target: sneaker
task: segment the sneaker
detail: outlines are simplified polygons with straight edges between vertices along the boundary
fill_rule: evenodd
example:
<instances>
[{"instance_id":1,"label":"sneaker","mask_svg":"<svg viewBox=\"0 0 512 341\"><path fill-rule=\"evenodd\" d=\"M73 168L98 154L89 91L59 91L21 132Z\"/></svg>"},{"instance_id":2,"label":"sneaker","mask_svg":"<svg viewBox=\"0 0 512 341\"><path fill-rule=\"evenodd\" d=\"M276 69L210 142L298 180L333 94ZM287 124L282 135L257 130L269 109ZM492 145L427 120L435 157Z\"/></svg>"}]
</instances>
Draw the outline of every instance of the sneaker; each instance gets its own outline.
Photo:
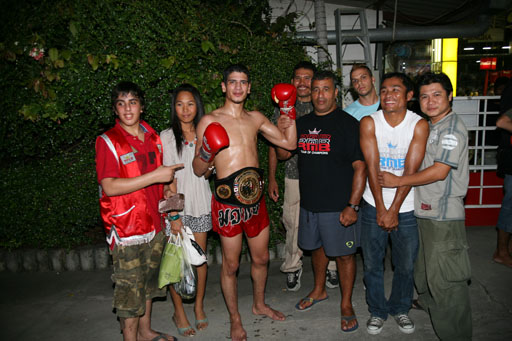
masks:
<instances>
[{"instance_id":1,"label":"sneaker","mask_svg":"<svg viewBox=\"0 0 512 341\"><path fill-rule=\"evenodd\" d=\"M327 270L326 273L326 286L331 289L335 288L339 286L339 281L337 271L333 270Z\"/></svg>"},{"instance_id":2,"label":"sneaker","mask_svg":"<svg viewBox=\"0 0 512 341\"><path fill-rule=\"evenodd\" d=\"M400 331L406 334L410 334L414 332L415 330L415 326L413 322L409 317L407 314L399 314L395 316L394 317L394 318L398 325Z\"/></svg>"},{"instance_id":3,"label":"sneaker","mask_svg":"<svg viewBox=\"0 0 512 341\"><path fill-rule=\"evenodd\" d=\"M382 318L371 316L369 320L367 322L367 332L372 335L376 335L380 333L383 327L384 321Z\"/></svg>"},{"instance_id":4,"label":"sneaker","mask_svg":"<svg viewBox=\"0 0 512 341\"><path fill-rule=\"evenodd\" d=\"M300 288L301 284L300 280L302 273L302 268L298 270L293 272L288 272L287 275L287 290L290 291L298 291Z\"/></svg>"}]
</instances>

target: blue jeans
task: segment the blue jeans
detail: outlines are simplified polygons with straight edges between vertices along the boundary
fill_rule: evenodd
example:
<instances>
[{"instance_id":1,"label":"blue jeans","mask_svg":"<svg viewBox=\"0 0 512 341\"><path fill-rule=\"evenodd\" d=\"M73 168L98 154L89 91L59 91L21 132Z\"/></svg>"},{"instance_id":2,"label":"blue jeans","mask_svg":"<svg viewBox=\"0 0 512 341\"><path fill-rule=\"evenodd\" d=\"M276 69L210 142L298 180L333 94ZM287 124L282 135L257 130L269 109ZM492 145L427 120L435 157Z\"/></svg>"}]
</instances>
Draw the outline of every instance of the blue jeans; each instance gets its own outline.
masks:
<instances>
[{"instance_id":1,"label":"blue jeans","mask_svg":"<svg viewBox=\"0 0 512 341\"><path fill-rule=\"evenodd\" d=\"M504 195L499 214L497 225L498 228L505 231L505 232L512 233L512 175L506 174L503 187Z\"/></svg>"},{"instance_id":2,"label":"blue jeans","mask_svg":"<svg viewBox=\"0 0 512 341\"><path fill-rule=\"evenodd\" d=\"M419 243L418 229L414 211L399 213L399 223L397 231L387 232L377 225L376 214L376 208L365 202L362 209L362 220L361 243L364 260L364 280L366 287L366 297L371 315L386 320L388 315L395 315L408 312L411 307L414 288L414 264L417 256ZM394 271L390 298L386 301L384 287L384 264L385 254L389 238L391 239L392 261Z\"/></svg>"}]
</instances>

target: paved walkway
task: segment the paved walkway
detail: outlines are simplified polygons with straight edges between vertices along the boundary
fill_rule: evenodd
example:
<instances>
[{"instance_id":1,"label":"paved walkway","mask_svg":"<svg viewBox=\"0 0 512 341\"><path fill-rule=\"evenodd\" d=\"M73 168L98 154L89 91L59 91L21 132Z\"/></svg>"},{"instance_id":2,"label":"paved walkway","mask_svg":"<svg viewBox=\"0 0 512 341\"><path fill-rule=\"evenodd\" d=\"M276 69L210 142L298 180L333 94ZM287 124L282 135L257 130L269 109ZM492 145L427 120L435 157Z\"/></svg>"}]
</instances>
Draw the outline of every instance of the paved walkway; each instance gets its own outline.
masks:
<instances>
[{"instance_id":1,"label":"paved walkway","mask_svg":"<svg viewBox=\"0 0 512 341\"><path fill-rule=\"evenodd\" d=\"M112 287L109 271L93 271L95 272L0 273L0 319L1 323L0 340L122 340L116 318L111 309ZM362 283L362 261L358 254L358 269L353 301L356 313L359 317L360 329L349 334L341 333L339 313L340 289L328 289L330 298L306 312L299 312L294 309L295 303L309 292L312 285L312 274L309 257L305 257L305 268L302 280L302 288L297 292L286 292L284 288L285 276L279 272L280 261L271 261L267 289L267 303L287 314L287 321L279 322L251 315L252 291L248 263L242 264L239 276L239 305L244 324L250 340L337 340L341 339L364 340L436 340L428 315L420 311L411 311L410 315L416 324L416 333L409 335L402 334L393 320L388 319L381 334L373 337L366 332L365 323L369 316ZM492 227L468 227L468 234L473 273L470 289L474 323L474 340L512 340L512 270L492 262L491 257L495 246L496 232ZM220 290L219 277L220 265L211 265L209 273L205 305L210 322L209 328L197 334L193 340L229 340L228 314ZM153 303L153 325L155 329L177 335L177 331L171 320L173 309L169 298ZM385 285L389 290L391 281L391 267L388 259ZM193 304L188 304L185 309L193 323Z\"/></svg>"}]
</instances>

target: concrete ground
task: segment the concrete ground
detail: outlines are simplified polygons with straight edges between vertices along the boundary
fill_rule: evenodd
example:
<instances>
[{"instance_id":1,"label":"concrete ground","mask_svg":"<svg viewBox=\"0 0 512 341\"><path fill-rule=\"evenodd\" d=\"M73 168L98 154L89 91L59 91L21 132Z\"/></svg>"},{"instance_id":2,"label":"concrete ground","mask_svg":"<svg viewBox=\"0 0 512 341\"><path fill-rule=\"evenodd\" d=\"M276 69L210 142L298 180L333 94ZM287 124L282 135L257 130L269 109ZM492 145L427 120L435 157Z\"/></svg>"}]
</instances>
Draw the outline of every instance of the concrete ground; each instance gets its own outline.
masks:
<instances>
[{"instance_id":1,"label":"concrete ground","mask_svg":"<svg viewBox=\"0 0 512 341\"><path fill-rule=\"evenodd\" d=\"M10 273L6 272L0 273L0 340L122 340L118 324L111 308L112 284L109 271L83 272ZM340 331L340 289L328 289L330 300L320 303L307 312L297 312L294 307L297 301L308 293L312 286L312 275L310 257L306 257L301 289L297 292L285 292L285 276L279 272L280 261L271 261L266 293L267 303L286 314L286 322L277 322L251 314L252 290L248 263L242 264L239 276L239 305L242 318L250 340L335 340L344 338L355 340L436 340L428 315L421 311L413 310L409 313L416 325L415 333L407 335L401 333L393 319L387 320L380 335L372 336L366 332L365 323L369 317L362 280L362 264L360 254L357 259L357 275L353 298L354 307L361 327L353 333L345 334ZM470 289L473 316L473 340L512 340L512 269L492 262L492 255L495 245L496 233L493 227L467 227L473 274ZM210 266L205 305L211 326L194 336L194 340L229 340L229 319L220 288L219 277L220 265ZM153 304L153 328L177 335L177 330L171 320L173 309L169 298ZM194 320L192 304L186 304L186 310L192 324ZM391 270L387 270L385 285L389 291L391 281Z\"/></svg>"}]
</instances>

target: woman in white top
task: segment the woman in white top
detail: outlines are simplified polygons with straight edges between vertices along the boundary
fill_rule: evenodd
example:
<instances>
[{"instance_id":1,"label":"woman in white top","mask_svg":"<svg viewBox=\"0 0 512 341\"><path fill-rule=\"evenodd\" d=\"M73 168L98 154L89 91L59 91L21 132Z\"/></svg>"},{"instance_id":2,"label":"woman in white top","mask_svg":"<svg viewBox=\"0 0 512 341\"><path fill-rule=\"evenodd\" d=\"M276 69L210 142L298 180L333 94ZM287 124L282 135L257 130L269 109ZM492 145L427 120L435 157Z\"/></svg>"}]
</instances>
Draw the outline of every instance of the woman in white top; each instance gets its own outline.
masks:
<instances>
[{"instance_id":1,"label":"woman in white top","mask_svg":"<svg viewBox=\"0 0 512 341\"><path fill-rule=\"evenodd\" d=\"M183 84L174 90L172 98L172 127L163 131L161 137L163 148L163 165L172 165L178 163L184 163L184 168L176 172L174 181L164 189L165 192L170 191L174 193L183 193L185 197L184 209L180 216L173 218L179 212L172 212L170 220L171 230L166 232L178 233L183 225L190 227L198 244L205 250L207 245L207 232L212 229L211 218L211 192L208 180L204 177L198 177L193 173L192 165L197 141L195 127L204 114L203 102L197 89L189 84ZM194 307L195 317L195 327L199 330L205 329L208 325L208 320L204 311L203 302L205 291L207 271L207 264L197 267L197 293ZM181 298L171 284L170 291L175 309L173 320L180 334L184 336L193 336L196 332L190 325L184 310ZM169 197L170 193L165 193L165 197ZM211 169L205 176L210 176Z\"/></svg>"}]
</instances>

